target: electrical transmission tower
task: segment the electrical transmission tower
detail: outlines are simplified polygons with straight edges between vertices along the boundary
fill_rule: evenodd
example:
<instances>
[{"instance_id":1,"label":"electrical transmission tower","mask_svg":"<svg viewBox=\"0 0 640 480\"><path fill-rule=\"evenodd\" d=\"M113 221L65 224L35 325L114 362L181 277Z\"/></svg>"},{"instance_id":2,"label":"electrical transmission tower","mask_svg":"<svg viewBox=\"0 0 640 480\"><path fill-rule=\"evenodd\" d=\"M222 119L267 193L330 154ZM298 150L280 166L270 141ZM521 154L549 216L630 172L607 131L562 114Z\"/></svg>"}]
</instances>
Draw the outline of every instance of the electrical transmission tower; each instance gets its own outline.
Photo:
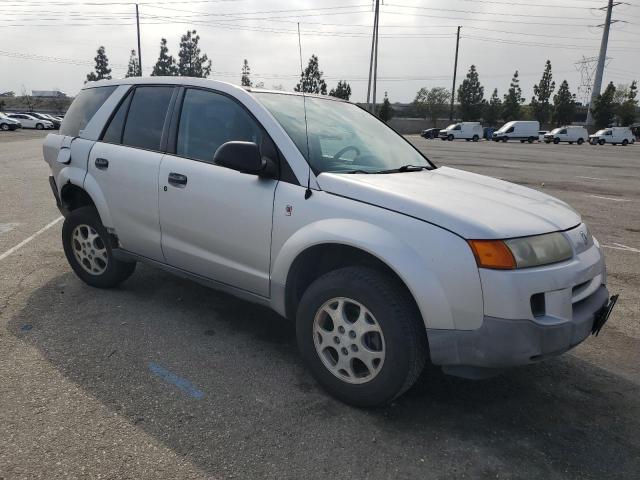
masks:
<instances>
[{"instance_id":1,"label":"electrical transmission tower","mask_svg":"<svg viewBox=\"0 0 640 480\"><path fill-rule=\"evenodd\" d=\"M598 57L587 57L583 56L581 60L575 63L576 70L580 72L581 76L581 80L578 89L578 98L583 105L588 105L590 101L593 84L593 80Z\"/></svg>"}]
</instances>

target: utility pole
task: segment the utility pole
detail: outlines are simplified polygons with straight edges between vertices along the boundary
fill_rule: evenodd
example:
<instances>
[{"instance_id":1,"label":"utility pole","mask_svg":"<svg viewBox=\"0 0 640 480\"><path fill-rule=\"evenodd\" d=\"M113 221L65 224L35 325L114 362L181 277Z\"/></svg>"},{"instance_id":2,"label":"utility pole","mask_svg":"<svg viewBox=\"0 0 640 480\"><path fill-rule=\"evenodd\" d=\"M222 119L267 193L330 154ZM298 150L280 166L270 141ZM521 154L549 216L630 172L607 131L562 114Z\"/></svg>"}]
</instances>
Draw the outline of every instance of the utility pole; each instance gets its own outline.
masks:
<instances>
[{"instance_id":1,"label":"utility pole","mask_svg":"<svg viewBox=\"0 0 640 480\"><path fill-rule=\"evenodd\" d=\"M593 88L591 94L591 100L588 107L586 125L589 126L593 124L591 109L594 103L601 91L602 81L606 58L606 54L608 43L608 39L610 30L612 11L613 6L621 4L618 2L614 4L614 0L608 0L607 10L605 23L603 25L603 32L600 49Z\"/></svg>"},{"instance_id":2,"label":"utility pole","mask_svg":"<svg viewBox=\"0 0 640 480\"><path fill-rule=\"evenodd\" d=\"M375 47L374 63L373 82L372 108L373 107L372 113L375 115L376 113L376 98L377 78L378 56L378 43L379 37L378 33L379 23L379 0L376 0L376 12L377 20L376 24Z\"/></svg>"},{"instance_id":3,"label":"utility pole","mask_svg":"<svg viewBox=\"0 0 640 480\"><path fill-rule=\"evenodd\" d=\"M450 117L450 121L453 121L454 102L457 71L458 57L461 26L457 26L457 35L455 55L453 82L451 94Z\"/></svg>"},{"instance_id":4,"label":"utility pole","mask_svg":"<svg viewBox=\"0 0 640 480\"><path fill-rule=\"evenodd\" d=\"M136 6L136 12L137 34L138 56L139 68L140 76L142 76L142 61L141 48L140 33L139 12L139 7L137 3Z\"/></svg>"},{"instance_id":5,"label":"utility pole","mask_svg":"<svg viewBox=\"0 0 640 480\"><path fill-rule=\"evenodd\" d=\"M377 79L377 41L378 33L379 11L379 0L376 0L375 6L374 23L373 28L371 52L369 74L368 80L367 101L368 110L372 113L374 113L374 107L371 102L371 97L372 83L373 85L373 99L374 97L373 105L375 105L375 83ZM376 73L372 80L374 70L374 60L376 67L375 69Z\"/></svg>"}]
</instances>

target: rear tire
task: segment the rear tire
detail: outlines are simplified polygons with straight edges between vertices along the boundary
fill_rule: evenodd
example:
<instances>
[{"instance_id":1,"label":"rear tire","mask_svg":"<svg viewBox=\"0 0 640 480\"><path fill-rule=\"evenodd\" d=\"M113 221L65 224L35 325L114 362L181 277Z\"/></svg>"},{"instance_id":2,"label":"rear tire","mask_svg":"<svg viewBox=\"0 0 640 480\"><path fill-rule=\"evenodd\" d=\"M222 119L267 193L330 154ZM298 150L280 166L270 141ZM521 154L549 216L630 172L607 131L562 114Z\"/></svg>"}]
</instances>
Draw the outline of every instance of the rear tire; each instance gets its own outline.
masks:
<instances>
[{"instance_id":1,"label":"rear tire","mask_svg":"<svg viewBox=\"0 0 640 480\"><path fill-rule=\"evenodd\" d=\"M582 145L584 143L584 139L583 138L579 138L577 141L577 145Z\"/></svg>"},{"instance_id":2,"label":"rear tire","mask_svg":"<svg viewBox=\"0 0 640 480\"><path fill-rule=\"evenodd\" d=\"M328 392L343 402L360 407L370 407L388 403L409 389L421 373L427 357L427 340L424 324L410 294L390 277L374 269L363 267L347 267L326 273L311 284L301 299L297 314L296 329L298 343L302 357L316 379Z\"/></svg>"},{"instance_id":3,"label":"rear tire","mask_svg":"<svg viewBox=\"0 0 640 480\"><path fill-rule=\"evenodd\" d=\"M65 254L70 265L78 277L88 285L99 288L111 288L116 286L132 275L136 266L136 262L124 262L114 258L111 237L102 224L97 211L94 207L81 207L69 213L64 222L62 232L62 238Z\"/></svg>"},{"instance_id":4,"label":"rear tire","mask_svg":"<svg viewBox=\"0 0 640 480\"><path fill-rule=\"evenodd\" d=\"M474 135L472 139L473 142L477 142L479 141L479 137L478 135Z\"/></svg>"},{"instance_id":5,"label":"rear tire","mask_svg":"<svg viewBox=\"0 0 640 480\"><path fill-rule=\"evenodd\" d=\"M8 131L10 128L8 124L4 123L0 124L0 129L3 131Z\"/></svg>"},{"instance_id":6,"label":"rear tire","mask_svg":"<svg viewBox=\"0 0 640 480\"><path fill-rule=\"evenodd\" d=\"M627 146L629 142L627 141L629 140L625 139L622 141L622 145L625 146Z\"/></svg>"},{"instance_id":7,"label":"rear tire","mask_svg":"<svg viewBox=\"0 0 640 480\"><path fill-rule=\"evenodd\" d=\"M527 140L529 144L532 144L534 142L535 138L533 137L529 137Z\"/></svg>"}]
</instances>

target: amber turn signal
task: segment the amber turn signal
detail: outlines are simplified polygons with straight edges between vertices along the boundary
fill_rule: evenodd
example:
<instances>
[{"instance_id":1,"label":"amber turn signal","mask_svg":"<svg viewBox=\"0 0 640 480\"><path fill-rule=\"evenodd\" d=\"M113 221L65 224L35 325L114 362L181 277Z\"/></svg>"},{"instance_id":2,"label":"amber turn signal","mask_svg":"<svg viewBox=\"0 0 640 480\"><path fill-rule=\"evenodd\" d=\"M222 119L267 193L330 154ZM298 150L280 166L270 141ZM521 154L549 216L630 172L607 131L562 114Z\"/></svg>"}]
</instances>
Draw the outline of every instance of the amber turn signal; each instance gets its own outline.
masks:
<instances>
[{"instance_id":1,"label":"amber turn signal","mask_svg":"<svg viewBox=\"0 0 640 480\"><path fill-rule=\"evenodd\" d=\"M516 269L516 261L511 251L505 243L499 240L469 240L468 242L474 254L478 266L483 268L498 269Z\"/></svg>"}]
</instances>

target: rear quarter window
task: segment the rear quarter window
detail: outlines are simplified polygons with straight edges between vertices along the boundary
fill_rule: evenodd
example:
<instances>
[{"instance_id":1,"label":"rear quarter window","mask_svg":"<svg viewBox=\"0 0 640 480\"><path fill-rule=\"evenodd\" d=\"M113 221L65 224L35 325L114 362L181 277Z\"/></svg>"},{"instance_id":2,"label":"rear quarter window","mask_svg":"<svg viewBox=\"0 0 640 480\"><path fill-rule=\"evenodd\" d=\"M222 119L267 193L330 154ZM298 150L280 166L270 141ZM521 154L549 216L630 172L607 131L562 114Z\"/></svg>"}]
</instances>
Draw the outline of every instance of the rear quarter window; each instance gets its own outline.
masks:
<instances>
[{"instance_id":1,"label":"rear quarter window","mask_svg":"<svg viewBox=\"0 0 640 480\"><path fill-rule=\"evenodd\" d=\"M83 130L98 110L115 90L117 86L109 86L83 89L76 97L66 114L60 129L60 134L77 137L82 129Z\"/></svg>"}]
</instances>

